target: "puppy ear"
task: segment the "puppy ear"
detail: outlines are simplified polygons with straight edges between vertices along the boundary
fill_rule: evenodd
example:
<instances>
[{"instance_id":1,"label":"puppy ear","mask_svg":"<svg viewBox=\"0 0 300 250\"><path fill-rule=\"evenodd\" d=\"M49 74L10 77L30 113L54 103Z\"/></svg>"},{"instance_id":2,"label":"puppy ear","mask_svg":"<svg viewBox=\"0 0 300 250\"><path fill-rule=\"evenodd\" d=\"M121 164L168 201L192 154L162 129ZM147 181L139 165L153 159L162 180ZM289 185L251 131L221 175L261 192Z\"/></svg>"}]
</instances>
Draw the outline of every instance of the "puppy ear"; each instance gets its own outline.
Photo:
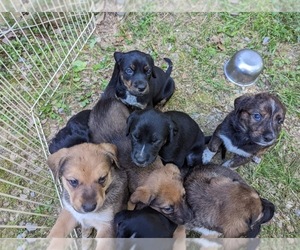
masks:
<instances>
[{"instance_id":1,"label":"puppy ear","mask_svg":"<svg viewBox=\"0 0 300 250\"><path fill-rule=\"evenodd\" d=\"M54 177L57 179L61 176L62 172L63 165L65 164L68 158L67 159L68 151L69 151L68 148L63 148L52 154L48 157L47 163L52 172Z\"/></svg>"},{"instance_id":2,"label":"puppy ear","mask_svg":"<svg viewBox=\"0 0 300 250\"><path fill-rule=\"evenodd\" d=\"M138 111L134 111L134 112L130 114L130 115L127 119L126 124L127 122L126 131L126 136L128 136L130 132L130 127L131 129L132 124L136 117L136 112Z\"/></svg>"},{"instance_id":3,"label":"puppy ear","mask_svg":"<svg viewBox=\"0 0 300 250\"><path fill-rule=\"evenodd\" d=\"M244 108L247 104L248 101L252 98L251 96L243 95L239 97L234 100L234 108L236 112L238 112Z\"/></svg>"},{"instance_id":4,"label":"puppy ear","mask_svg":"<svg viewBox=\"0 0 300 250\"><path fill-rule=\"evenodd\" d=\"M170 120L169 123L169 130L168 143L172 143L174 140L174 138L178 132L178 129L176 123L174 121Z\"/></svg>"},{"instance_id":5,"label":"puppy ear","mask_svg":"<svg viewBox=\"0 0 300 250\"><path fill-rule=\"evenodd\" d=\"M98 145L100 146L99 147L105 152L105 154L109 156L112 161L112 163L113 163L119 168L120 168L119 163L117 159L117 148L114 144L108 143L102 143Z\"/></svg>"},{"instance_id":6,"label":"puppy ear","mask_svg":"<svg viewBox=\"0 0 300 250\"><path fill-rule=\"evenodd\" d=\"M136 204L140 202L148 206L153 201L154 197L154 196L147 187L143 186L141 186L137 188L132 195L131 194L130 201L134 204Z\"/></svg>"},{"instance_id":7,"label":"puppy ear","mask_svg":"<svg viewBox=\"0 0 300 250\"><path fill-rule=\"evenodd\" d=\"M154 69L155 68L154 63L154 62L153 58L149 55L148 54L148 58L150 66L152 70L152 77L155 78L157 77Z\"/></svg>"},{"instance_id":8,"label":"puppy ear","mask_svg":"<svg viewBox=\"0 0 300 250\"><path fill-rule=\"evenodd\" d=\"M121 52L115 52L114 55L115 60L119 65L122 60L123 58L123 53Z\"/></svg>"},{"instance_id":9,"label":"puppy ear","mask_svg":"<svg viewBox=\"0 0 300 250\"><path fill-rule=\"evenodd\" d=\"M261 225L262 224L267 222L271 220L274 215L275 209L275 208L274 204L267 200L263 198L261 198L262 205L263 209L262 214L263 212L263 216L260 220Z\"/></svg>"}]
</instances>

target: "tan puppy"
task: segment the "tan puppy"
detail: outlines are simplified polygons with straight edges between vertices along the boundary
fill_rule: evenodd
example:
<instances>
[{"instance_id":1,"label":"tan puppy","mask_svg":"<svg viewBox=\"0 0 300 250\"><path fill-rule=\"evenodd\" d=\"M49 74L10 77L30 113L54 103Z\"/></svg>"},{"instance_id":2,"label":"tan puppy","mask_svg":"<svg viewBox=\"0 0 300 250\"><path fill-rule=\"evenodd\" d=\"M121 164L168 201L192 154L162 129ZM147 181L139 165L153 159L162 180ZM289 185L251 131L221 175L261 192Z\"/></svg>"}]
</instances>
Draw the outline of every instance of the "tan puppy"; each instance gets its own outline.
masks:
<instances>
[{"instance_id":1,"label":"tan puppy","mask_svg":"<svg viewBox=\"0 0 300 250\"><path fill-rule=\"evenodd\" d=\"M68 148L64 148L49 156L48 160L48 164L55 178L61 178L63 189L62 196L63 208L55 224L47 237L55 237L59 238L66 237L79 222L84 230L94 227L97 231L97 237L113 237L113 219L115 214L126 207L126 203L128 198L126 191L127 181L126 173L122 172L118 169L118 162L116 156L116 147L112 144L107 143L95 144L84 143Z\"/></svg>"},{"instance_id":2,"label":"tan puppy","mask_svg":"<svg viewBox=\"0 0 300 250\"><path fill-rule=\"evenodd\" d=\"M224 235L224 237L233 238L244 236L253 238L257 236L260 231L261 224L268 222L273 217L275 208L273 204L265 199L261 198L257 192L251 187L233 170L216 165L210 165L194 169L187 177L184 185L186 190L187 201L193 211L194 215L193 219L186 225L187 229L199 232L207 236L213 230Z\"/></svg>"},{"instance_id":3,"label":"tan puppy","mask_svg":"<svg viewBox=\"0 0 300 250\"><path fill-rule=\"evenodd\" d=\"M185 190L183 186L183 180L177 166L173 164L169 164L163 165L160 158L158 156L154 163L145 168L135 167L127 170L129 182L129 189L132 194L130 198L130 204L134 206L139 203L143 206L149 206L163 214L172 221L177 224L183 224L191 219L191 212L186 203L185 194Z\"/></svg>"}]
</instances>

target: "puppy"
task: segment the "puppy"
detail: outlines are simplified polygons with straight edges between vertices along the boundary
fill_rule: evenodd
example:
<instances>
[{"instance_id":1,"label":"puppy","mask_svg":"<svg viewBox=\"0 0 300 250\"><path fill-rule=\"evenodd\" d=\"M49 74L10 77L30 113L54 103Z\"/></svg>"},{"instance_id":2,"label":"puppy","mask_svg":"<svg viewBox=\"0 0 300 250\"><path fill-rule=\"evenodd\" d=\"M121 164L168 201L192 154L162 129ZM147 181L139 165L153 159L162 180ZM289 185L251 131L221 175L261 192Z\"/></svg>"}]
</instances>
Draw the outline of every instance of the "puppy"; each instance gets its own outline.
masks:
<instances>
[{"instance_id":1,"label":"puppy","mask_svg":"<svg viewBox=\"0 0 300 250\"><path fill-rule=\"evenodd\" d=\"M107 87L115 89L115 96L125 104L130 107L142 109L149 107L153 107L157 105L162 105L170 99L175 89L175 85L174 80L170 77L172 70L172 63L170 59L166 58L165 59L169 66L165 73L161 68L155 66L153 59L150 55L137 50L136 50L125 53L119 52L114 52L114 57L116 62L115 65L113 75Z\"/></svg>"},{"instance_id":2,"label":"puppy","mask_svg":"<svg viewBox=\"0 0 300 250\"><path fill-rule=\"evenodd\" d=\"M52 154L63 148L68 148L78 144L86 142L90 142L90 133L88 125L89 117L91 110L83 110L70 118L65 127L60 130L50 142L49 147L49 152Z\"/></svg>"},{"instance_id":3,"label":"puppy","mask_svg":"<svg viewBox=\"0 0 300 250\"><path fill-rule=\"evenodd\" d=\"M131 211L129 210L124 210L117 213L114 219L114 224L117 238L172 238L173 234L178 225L171 221L159 212L149 207L146 207L139 210L135 210Z\"/></svg>"},{"instance_id":4,"label":"puppy","mask_svg":"<svg viewBox=\"0 0 300 250\"><path fill-rule=\"evenodd\" d=\"M193 212L193 217L191 221L186 224L187 229L196 231L205 234L211 233L211 230L218 232L229 238L235 238L245 236L251 238L255 237L260 233L261 224L265 223L271 220L274 214L275 208L273 204L267 200L260 197L258 193L251 187L233 170L216 165L210 165L199 168L195 168L186 178L184 185L186 192L187 201Z\"/></svg>"},{"instance_id":5,"label":"puppy","mask_svg":"<svg viewBox=\"0 0 300 250\"><path fill-rule=\"evenodd\" d=\"M83 230L87 230L94 227L97 231L97 237L108 238L114 236L113 225L113 219L115 214L125 208L128 199L126 174L118 169L118 162L116 156L116 146L107 143L97 144L84 143L68 148L64 148L49 156L48 160L48 164L53 173L56 178L61 178L63 190L62 195L63 208L55 224L47 237L54 238L62 238L67 236L78 223L82 226Z\"/></svg>"},{"instance_id":6,"label":"puppy","mask_svg":"<svg viewBox=\"0 0 300 250\"><path fill-rule=\"evenodd\" d=\"M253 95L243 95L234 100L234 110L228 114L222 123L218 126L213 134L208 146L203 153L203 163L209 163L222 143L228 151L234 153L234 157L223 163L223 166L235 168L248 162L251 160L257 163L259 163L261 159L260 157L271 145L275 144L281 130L281 125L283 124L285 117L286 109L277 97L268 93L261 93Z\"/></svg>"},{"instance_id":7,"label":"puppy","mask_svg":"<svg viewBox=\"0 0 300 250\"><path fill-rule=\"evenodd\" d=\"M159 155L164 163L173 163L181 168L185 166L191 167L202 163L202 155L205 144L205 138L203 133L196 122L186 113L175 111L162 112L155 109L148 109L144 110L139 110L132 113L127 120L127 135L130 135L132 147L131 157L133 162L137 165L142 167L151 164L156 158Z\"/></svg>"},{"instance_id":8,"label":"puppy","mask_svg":"<svg viewBox=\"0 0 300 250\"><path fill-rule=\"evenodd\" d=\"M160 212L176 224L181 225L190 220L191 216L191 211L186 203L185 194L185 190L183 186L183 179L177 166L173 164L169 164L163 165L159 157L158 156L154 163L145 168L137 167L132 167L127 169L127 173L129 185L129 191L131 194L128 204L130 209L135 207L140 208L148 206Z\"/></svg>"}]
</instances>

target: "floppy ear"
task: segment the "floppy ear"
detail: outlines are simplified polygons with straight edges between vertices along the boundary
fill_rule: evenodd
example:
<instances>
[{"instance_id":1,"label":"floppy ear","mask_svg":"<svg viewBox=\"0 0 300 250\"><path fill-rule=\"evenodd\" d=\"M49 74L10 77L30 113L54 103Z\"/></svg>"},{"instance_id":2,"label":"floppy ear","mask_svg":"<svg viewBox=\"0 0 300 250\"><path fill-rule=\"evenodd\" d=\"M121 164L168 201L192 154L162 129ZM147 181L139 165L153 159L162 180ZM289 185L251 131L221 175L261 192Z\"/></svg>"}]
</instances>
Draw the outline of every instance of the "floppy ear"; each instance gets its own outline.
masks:
<instances>
[{"instance_id":1,"label":"floppy ear","mask_svg":"<svg viewBox=\"0 0 300 250\"><path fill-rule=\"evenodd\" d=\"M115 52L114 55L115 60L119 65L122 60L123 58L123 53L121 52Z\"/></svg>"},{"instance_id":2,"label":"floppy ear","mask_svg":"<svg viewBox=\"0 0 300 250\"><path fill-rule=\"evenodd\" d=\"M151 67L152 71L152 77L155 78L157 77L154 69L155 68L154 63L154 62L153 58L149 55L147 55L148 57L149 63Z\"/></svg>"},{"instance_id":3,"label":"floppy ear","mask_svg":"<svg viewBox=\"0 0 300 250\"><path fill-rule=\"evenodd\" d=\"M174 137L175 137L178 131L178 129L175 123L175 122L170 119L169 124L169 130L168 143L172 143L174 141Z\"/></svg>"},{"instance_id":4,"label":"floppy ear","mask_svg":"<svg viewBox=\"0 0 300 250\"><path fill-rule=\"evenodd\" d=\"M130 201L134 204L136 204L140 202L148 206L154 200L154 196L146 186L141 186L137 188L132 195L131 194Z\"/></svg>"},{"instance_id":5,"label":"floppy ear","mask_svg":"<svg viewBox=\"0 0 300 250\"><path fill-rule=\"evenodd\" d=\"M63 166L67 160L68 150L69 152L68 148L63 148L50 155L47 160L47 163L52 172L55 179L58 179L61 175L62 170L61 172Z\"/></svg>"},{"instance_id":6,"label":"floppy ear","mask_svg":"<svg viewBox=\"0 0 300 250\"><path fill-rule=\"evenodd\" d=\"M108 156L109 156L112 161L112 163L113 163L119 168L120 168L119 163L117 157L117 148L114 144L108 143L103 143L99 144L99 146L104 153Z\"/></svg>"},{"instance_id":7,"label":"floppy ear","mask_svg":"<svg viewBox=\"0 0 300 250\"><path fill-rule=\"evenodd\" d=\"M234 108L236 113L237 113L244 108L246 104L251 98L250 96L243 95L239 97L234 100Z\"/></svg>"},{"instance_id":8,"label":"floppy ear","mask_svg":"<svg viewBox=\"0 0 300 250\"><path fill-rule=\"evenodd\" d=\"M261 225L262 224L267 222L271 220L273 216L275 211L275 207L274 204L267 200L263 198L261 198L261 200L263 208L263 216L260 220Z\"/></svg>"},{"instance_id":9,"label":"floppy ear","mask_svg":"<svg viewBox=\"0 0 300 250\"><path fill-rule=\"evenodd\" d=\"M127 136L129 135L131 126L136 117L136 112L138 111L134 111L127 119L126 124L127 122L126 131L126 136Z\"/></svg>"}]
</instances>

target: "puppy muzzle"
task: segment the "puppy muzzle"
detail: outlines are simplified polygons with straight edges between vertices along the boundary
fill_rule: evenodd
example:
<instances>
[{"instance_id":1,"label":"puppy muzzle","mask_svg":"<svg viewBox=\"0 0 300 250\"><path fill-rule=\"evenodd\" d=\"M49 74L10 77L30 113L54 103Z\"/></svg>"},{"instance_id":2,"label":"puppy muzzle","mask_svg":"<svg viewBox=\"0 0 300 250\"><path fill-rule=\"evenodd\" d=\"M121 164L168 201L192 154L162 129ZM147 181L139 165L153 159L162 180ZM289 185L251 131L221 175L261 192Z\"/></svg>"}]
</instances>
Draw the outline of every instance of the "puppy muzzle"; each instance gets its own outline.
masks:
<instances>
[{"instance_id":1,"label":"puppy muzzle","mask_svg":"<svg viewBox=\"0 0 300 250\"><path fill-rule=\"evenodd\" d=\"M129 91L132 95L139 96L141 96L149 93L149 86L148 82L144 81L139 81L141 80L133 82L132 87L131 91L130 89Z\"/></svg>"}]
</instances>

